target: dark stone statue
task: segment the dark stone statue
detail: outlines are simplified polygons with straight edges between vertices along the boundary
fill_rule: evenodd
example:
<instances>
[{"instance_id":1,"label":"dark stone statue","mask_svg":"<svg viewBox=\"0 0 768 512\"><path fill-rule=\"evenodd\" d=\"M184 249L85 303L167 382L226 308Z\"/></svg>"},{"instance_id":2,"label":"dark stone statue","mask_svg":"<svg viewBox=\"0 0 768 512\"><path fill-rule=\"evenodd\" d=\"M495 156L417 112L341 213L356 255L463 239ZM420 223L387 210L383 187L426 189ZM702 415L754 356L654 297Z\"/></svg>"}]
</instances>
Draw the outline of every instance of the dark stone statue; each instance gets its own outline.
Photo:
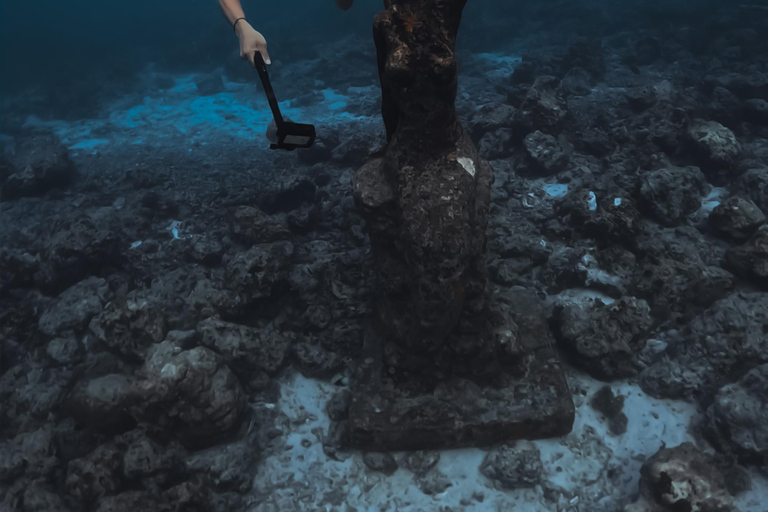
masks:
<instances>
[{"instance_id":1,"label":"dark stone statue","mask_svg":"<svg viewBox=\"0 0 768 512\"><path fill-rule=\"evenodd\" d=\"M387 134L387 146L357 171L353 183L355 200L365 216L375 257L378 287L375 317L366 337L367 356L360 367L349 418L350 442L365 448L388 449L437 447L488 443L538 430L537 437L569 430L574 410L565 382L551 354L550 336L536 297L519 290L512 298L491 300L484 261L493 169L480 155L459 120L455 108L458 78L456 38L466 0L385 0L385 9L375 17L374 33L382 91L382 112ZM540 376L547 377L547 397L541 399L537 411L524 409L509 393L521 375L534 371L540 374L524 384L536 388ZM547 428L541 421L557 418L560 426ZM553 365L554 373L538 368L545 362Z\"/></svg>"},{"instance_id":2,"label":"dark stone statue","mask_svg":"<svg viewBox=\"0 0 768 512\"><path fill-rule=\"evenodd\" d=\"M484 251L493 172L489 164L483 160L459 121L455 109L458 69L455 51L455 41L465 1L389 1L387 8L376 17L374 30L383 94L383 115L389 141L382 157L373 159L357 172L355 179L355 197L367 220L376 257L379 286L378 323L391 342L392 359L399 352L405 356L434 358L437 352L447 349L464 357L483 351L482 337L461 340L462 329L472 329L470 318L484 311L487 294Z\"/></svg>"}]
</instances>

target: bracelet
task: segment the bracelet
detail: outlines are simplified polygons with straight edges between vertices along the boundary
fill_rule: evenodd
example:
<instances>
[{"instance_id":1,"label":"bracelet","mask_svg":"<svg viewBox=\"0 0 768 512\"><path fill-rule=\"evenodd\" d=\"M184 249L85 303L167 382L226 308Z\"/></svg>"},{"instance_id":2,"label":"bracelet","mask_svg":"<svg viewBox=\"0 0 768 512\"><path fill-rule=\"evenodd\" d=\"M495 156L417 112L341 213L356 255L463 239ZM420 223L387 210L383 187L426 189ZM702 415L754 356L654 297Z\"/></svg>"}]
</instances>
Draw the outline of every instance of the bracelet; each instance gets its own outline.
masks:
<instances>
[{"instance_id":1,"label":"bracelet","mask_svg":"<svg viewBox=\"0 0 768 512\"><path fill-rule=\"evenodd\" d=\"M237 23L241 20L245 20L247 18L242 17L237 19L233 22L233 32L237 33L236 32L236 27Z\"/></svg>"}]
</instances>

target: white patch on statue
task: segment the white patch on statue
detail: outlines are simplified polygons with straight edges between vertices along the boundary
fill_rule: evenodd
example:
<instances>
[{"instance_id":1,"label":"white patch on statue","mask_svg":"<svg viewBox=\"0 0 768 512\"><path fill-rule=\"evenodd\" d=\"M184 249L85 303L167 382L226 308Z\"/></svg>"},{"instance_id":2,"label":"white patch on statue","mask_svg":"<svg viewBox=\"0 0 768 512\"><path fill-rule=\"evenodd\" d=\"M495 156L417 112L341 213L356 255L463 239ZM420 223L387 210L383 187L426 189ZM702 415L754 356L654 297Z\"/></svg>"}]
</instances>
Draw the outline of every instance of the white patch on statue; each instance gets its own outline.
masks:
<instances>
[{"instance_id":1,"label":"white patch on statue","mask_svg":"<svg viewBox=\"0 0 768 512\"><path fill-rule=\"evenodd\" d=\"M457 160L460 164L470 175L474 177L476 171L474 163L470 158L463 157L459 157Z\"/></svg>"}]
</instances>

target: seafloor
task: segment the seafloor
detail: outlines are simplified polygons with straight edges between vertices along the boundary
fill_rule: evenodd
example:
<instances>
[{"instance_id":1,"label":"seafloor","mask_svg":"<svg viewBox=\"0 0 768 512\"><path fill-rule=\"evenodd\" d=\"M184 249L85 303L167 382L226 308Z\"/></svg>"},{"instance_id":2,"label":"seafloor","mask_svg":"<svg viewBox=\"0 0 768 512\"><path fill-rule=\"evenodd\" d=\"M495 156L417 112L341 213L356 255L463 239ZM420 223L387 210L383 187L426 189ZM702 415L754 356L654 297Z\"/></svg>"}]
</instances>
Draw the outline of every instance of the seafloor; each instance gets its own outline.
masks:
<instances>
[{"instance_id":1,"label":"seafloor","mask_svg":"<svg viewBox=\"0 0 768 512\"><path fill-rule=\"evenodd\" d=\"M58 120L28 114L37 100L33 92L6 99L3 105L0 226L0 511L504 511L767 511L768 489L768 37L737 17L706 32L668 28L544 46L539 37L517 42L505 53L463 53L458 109L469 132L495 171L487 262L496 291L519 285L535 291L546 305L577 409L574 431L564 438L441 452L370 454L340 451L329 434L328 400L342 401L371 308L372 264L364 222L355 208L350 184L353 173L383 141L372 43L363 39L342 40L315 61L277 62L272 69L287 117L317 124L320 138L311 151L271 153L263 136L270 115L256 80L231 79L219 72L181 76L147 68L134 92L110 101L96 117ZM336 72L325 81L316 78L332 56ZM757 8L749 16L768 16Z\"/></svg>"}]
</instances>

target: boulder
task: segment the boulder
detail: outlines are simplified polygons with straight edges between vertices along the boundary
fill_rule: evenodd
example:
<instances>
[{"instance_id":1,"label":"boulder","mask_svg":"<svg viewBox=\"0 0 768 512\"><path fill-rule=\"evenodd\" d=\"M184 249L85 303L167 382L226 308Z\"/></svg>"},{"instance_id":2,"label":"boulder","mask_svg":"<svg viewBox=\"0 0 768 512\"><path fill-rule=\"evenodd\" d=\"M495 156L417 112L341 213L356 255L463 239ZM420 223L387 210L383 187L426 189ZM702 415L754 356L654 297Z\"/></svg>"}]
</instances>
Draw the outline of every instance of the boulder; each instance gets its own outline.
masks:
<instances>
[{"instance_id":1,"label":"boulder","mask_svg":"<svg viewBox=\"0 0 768 512\"><path fill-rule=\"evenodd\" d=\"M93 317L101 312L102 306L107 299L109 288L106 280L96 277L90 277L69 288L60 294L58 298L49 306L41 316L38 325L39 330L48 336L56 336L67 331L83 331Z\"/></svg>"},{"instance_id":2,"label":"boulder","mask_svg":"<svg viewBox=\"0 0 768 512\"><path fill-rule=\"evenodd\" d=\"M768 291L768 226L764 226L759 230L743 245L730 248L726 254L726 263L728 268L739 276L759 285Z\"/></svg>"},{"instance_id":3,"label":"boulder","mask_svg":"<svg viewBox=\"0 0 768 512\"><path fill-rule=\"evenodd\" d=\"M750 200L737 196L733 196L714 208L709 217L710 224L719 232L735 239L743 240L750 237L757 229L766 222L766 216L755 203Z\"/></svg>"},{"instance_id":4,"label":"boulder","mask_svg":"<svg viewBox=\"0 0 768 512\"><path fill-rule=\"evenodd\" d=\"M631 297L626 297L608 306L599 300L561 306L556 309L554 317L558 341L572 356L577 365L599 379L614 379L635 375L639 368L638 359L645 345L646 336L653 325L649 306L644 300Z\"/></svg>"},{"instance_id":5,"label":"boulder","mask_svg":"<svg viewBox=\"0 0 768 512\"><path fill-rule=\"evenodd\" d=\"M527 155L536 173L541 175L548 176L563 171L567 167L570 157L561 144L554 136L545 134L540 131L536 131L525 137L523 144Z\"/></svg>"},{"instance_id":6,"label":"boulder","mask_svg":"<svg viewBox=\"0 0 768 512\"><path fill-rule=\"evenodd\" d=\"M735 512L733 499L728 492L725 479L712 460L691 443L686 443L674 448L663 448L641 466L640 499L635 503L624 508L624 512L674 512L679 511L722 512Z\"/></svg>"},{"instance_id":7,"label":"boulder","mask_svg":"<svg viewBox=\"0 0 768 512\"><path fill-rule=\"evenodd\" d=\"M706 184L706 179L702 172L696 167L669 167L641 174L641 185L639 190L640 206L656 220L665 226L673 226L684 222L688 216L697 211L701 206L701 197Z\"/></svg>"},{"instance_id":8,"label":"boulder","mask_svg":"<svg viewBox=\"0 0 768 512\"><path fill-rule=\"evenodd\" d=\"M274 374L282 367L291 345L292 339L272 326L261 328L254 328L223 321L217 318L208 318L199 324L197 330L201 337L201 343L222 356L225 362L235 371L245 376L257 370L265 371L270 374Z\"/></svg>"},{"instance_id":9,"label":"boulder","mask_svg":"<svg viewBox=\"0 0 768 512\"><path fill-rule=\"evenodd\" d=\"M768 411L765 406L768 401L768 364L764 364L753 369L737 382L725 386L716 394L715 401L706 412L706 432L711 441L722 451L736 455L742 462L762 465L768 463Z\"/></svg>"}]
</instances>

